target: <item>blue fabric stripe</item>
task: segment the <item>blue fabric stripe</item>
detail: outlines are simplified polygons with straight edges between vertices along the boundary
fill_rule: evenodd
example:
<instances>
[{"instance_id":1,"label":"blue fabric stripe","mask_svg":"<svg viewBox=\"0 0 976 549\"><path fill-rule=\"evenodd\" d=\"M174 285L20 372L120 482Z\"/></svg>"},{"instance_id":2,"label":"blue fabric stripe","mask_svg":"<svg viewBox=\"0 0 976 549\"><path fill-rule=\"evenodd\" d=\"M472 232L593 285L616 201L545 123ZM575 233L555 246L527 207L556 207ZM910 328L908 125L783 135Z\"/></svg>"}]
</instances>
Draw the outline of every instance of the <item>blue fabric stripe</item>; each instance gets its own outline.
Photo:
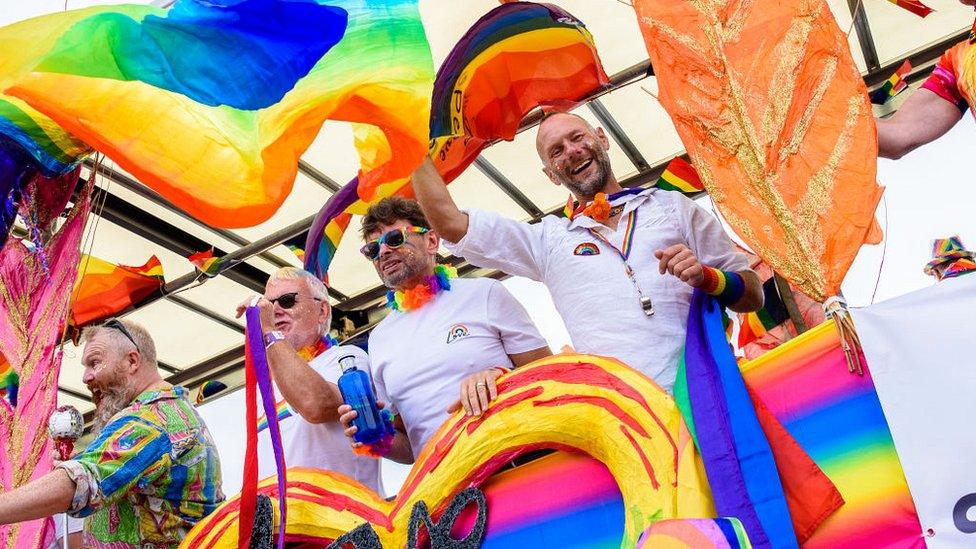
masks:
<instances>
[{"instance_id":1,"label":"blue fabric stripe","mask_svg":"<svg viewBox=\"0 0 976 549\"><path fill-rule=\"evenodd\" d=\"M147 14L139 21L121 13L102 13L81 20L62 37L37 69L41 71L68 72L82 76L144 82L155 87L181 94L199 103L214 107L224 105L243 110L258 110L278 103L320 60L344 35L348 19L347 10L310 0L182 0L161 16ZM102 66L91 63L93 40L101 58L115 63Z\"/></svg>"},{"instance_id":2,"label":"blue fabric stripe","mask_svg":"<svg viewBox=\"0 0 976 549\"><path fill-rule=\"evenodd\" d=\"M136 480L143 476L150 467L162 460L163 457L168 456L171 449L171 443L167 434L158 430L155 426L143 421L137 421L131 423L145 423L150 426L155 433L146 433L146 436L152 437L150 442L134 454L128 455L120 467L104 478L99 480L99 488L106 499L112 500Z\"/></svg>"},{"instance_id":3,"label":"blue fabric stripe","mask_svg":"<svg viewBox=\"0 0 976 549\"><path fill-rule=\"evenodd\" d=\"M187 478L188 471L184 465L173 465L169 471L170 483L167 488L165 498L174 502L178 502L183 499L183 493Z\"/></svg>"},{"instance_id":4,"label":"blue fabric stripe","mask_svg":"<svg viewBox=\"0 0 976 549\"><path fill-rule=\"evenodd\" d=\"M749 496L771 545L777 548L798 547L786 499L770 446L756 416L756 412L733 354L726 339L722 318L722 308L716 299L706 299L703 315L706 336L719 373L721 386L727 403L736 454L745 481Z\"/></svg>"}]
</instances>

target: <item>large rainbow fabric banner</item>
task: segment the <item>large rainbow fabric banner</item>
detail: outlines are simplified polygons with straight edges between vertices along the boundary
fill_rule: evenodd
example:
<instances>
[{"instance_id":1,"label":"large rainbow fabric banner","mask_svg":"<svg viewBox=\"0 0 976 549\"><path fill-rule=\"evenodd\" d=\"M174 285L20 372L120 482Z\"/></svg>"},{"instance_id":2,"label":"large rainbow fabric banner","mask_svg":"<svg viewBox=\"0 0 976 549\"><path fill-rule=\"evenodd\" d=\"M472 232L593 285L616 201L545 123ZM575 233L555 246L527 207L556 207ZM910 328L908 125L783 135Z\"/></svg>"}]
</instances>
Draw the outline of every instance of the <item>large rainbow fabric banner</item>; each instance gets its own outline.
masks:
<instances>
[{"instance_id":1,"label":"large rainbow fabric banner","mask_svg":"<svg viewBox=\"0 0 976 549\"><path fill-rule=\"evenodd\" d=\"M33 154L35 160L53 170L78 161L78 145L85 142L115 160L124 169L198 219L222 227L250 226L269 218L292 189L299 159L327 118L372 124L358 133L356 144L361 156L361 192L368 198L384 184L407 177L425 154L433 65L415 0L224 0L220 1L180 0L169 10L133 5L87 8L35 18L0 29L0 66L2 134Z\"/></svg>"},{"instance_id":2,"label":"large rainbow fabric banner","mask_svg":"<svg viewBox=\"0 0 976 549\"><path fill-rule=\"evenodd\" d=\"M624 535L624 506L616 482L606 466L591 457L577 453L557 452L494 475L480 487L484 492L487 504L487 519L482 549L503 549L519 547L554 547L619 548ZM666 519L656 522L642 534L637 543L637 548L672 547L693 547L697 549L748 549L751 545L740 522L735 519ZM452 537L459 540L474 527L477 512L468 506L453 525Z\"/></svg>"},{"instance_id":3,"label":"large rainbow fabric banner","mask_svg":"<svg viewBox=\"0 0 976 549\"><path fill-rule=\"evenodd\" d=\"M461 174L494 139L513 139L522 119L535 108L567 108L609 83L591 36L581 21L557 6L528 2L516 2L498 6L478 20L458 42L440 67L435 81L429 121L430 153L440 174L449 183ZM413 193L406 179L377 193L364 193L362 181L352 180L323 207L312 226L303 250L306 269L324 278L352 213L364 214L369 204L394 193L409 197Z\"/></svg>"},{"instance_id":4,"label":"large rainbow fabric banner","mask_svg":"<svg viewBox=\"0 0 976 549\"><path fill-rule=\"evenodd\" d=\"M848 372L846 359L833 323L827 322L768 352L759 358L742 366L743 375L751 391L769 409L837 487L846 503L822 524L803 545L809 548L925 547L919 520L869 370L862 377Z\"/></svg>"}]
</instances>

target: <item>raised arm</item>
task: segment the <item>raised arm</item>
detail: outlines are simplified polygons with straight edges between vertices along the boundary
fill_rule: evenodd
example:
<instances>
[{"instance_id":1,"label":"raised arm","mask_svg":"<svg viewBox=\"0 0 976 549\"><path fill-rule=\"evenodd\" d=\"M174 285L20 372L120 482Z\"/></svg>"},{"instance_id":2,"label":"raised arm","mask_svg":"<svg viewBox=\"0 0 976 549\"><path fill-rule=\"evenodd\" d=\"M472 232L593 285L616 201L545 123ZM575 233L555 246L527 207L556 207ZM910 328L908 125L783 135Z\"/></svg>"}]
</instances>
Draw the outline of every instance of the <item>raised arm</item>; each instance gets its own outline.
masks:
<instances>
[{"instance_id":1,"label":"raised arm","mask_svg":"<svg viewBox=\"0 0 976 549\"><path fill-rule=\"evenodd\" d=\"M468 228L468 215L459 209L448 192L447 186L443 179L437 171L432 161L428 156L412 175L412 182L416 197L432 227L439 235L451 242L458 242L466 235Z\"/></svg>"},{"instance_id":2,"label":"raised arm","mask_svg":"<svg viewBox=\"0 0 976 549\"><path fill-rule=\"evenodd\" d=\"M877 120L879 151L879 157L898 159L915 149L940 137L950 130L963 117L960 108L928 89L920 88L913 93L891 117Z\"/></svg>"}]
</instances>

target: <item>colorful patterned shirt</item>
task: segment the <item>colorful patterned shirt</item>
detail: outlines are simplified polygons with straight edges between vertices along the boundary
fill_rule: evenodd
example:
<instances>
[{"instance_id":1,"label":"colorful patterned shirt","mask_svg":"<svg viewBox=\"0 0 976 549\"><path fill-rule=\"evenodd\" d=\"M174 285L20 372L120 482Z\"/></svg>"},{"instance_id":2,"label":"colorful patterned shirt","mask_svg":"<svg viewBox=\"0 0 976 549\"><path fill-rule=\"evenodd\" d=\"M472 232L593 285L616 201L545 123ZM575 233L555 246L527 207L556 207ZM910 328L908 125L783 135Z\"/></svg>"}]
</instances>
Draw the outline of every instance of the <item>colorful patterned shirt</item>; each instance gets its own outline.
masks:
<instances>
[{"instance_id":1,"label":"colorful patterned shirt","mask_svg":"<svg viewBox=\"0 0 976 549\"><path fill-rule=\"evenodd\" d=\"M922 87L929 90L955 105L963 112L973 105L976 98L976 47L967 39L946 51L936 65L931 75L925 82Z\"/></svg>"},{"instance_id":2,"label":"colorful patterned shirt","mask_svg":"<svg viewBox=\"0 0 976 549\"><path fill-rule=\"evenodd\" d=\"M77 456L59 465L75 482L76 488L69 511L72 516L85 517L85 547L121 549L126 548L175 548L193 525L223 501L218 454L206 426L190 402L188 390L178 386L169 389L143 392L126 408L114 416L94 441Z\"/></svg>"}]
</instances>

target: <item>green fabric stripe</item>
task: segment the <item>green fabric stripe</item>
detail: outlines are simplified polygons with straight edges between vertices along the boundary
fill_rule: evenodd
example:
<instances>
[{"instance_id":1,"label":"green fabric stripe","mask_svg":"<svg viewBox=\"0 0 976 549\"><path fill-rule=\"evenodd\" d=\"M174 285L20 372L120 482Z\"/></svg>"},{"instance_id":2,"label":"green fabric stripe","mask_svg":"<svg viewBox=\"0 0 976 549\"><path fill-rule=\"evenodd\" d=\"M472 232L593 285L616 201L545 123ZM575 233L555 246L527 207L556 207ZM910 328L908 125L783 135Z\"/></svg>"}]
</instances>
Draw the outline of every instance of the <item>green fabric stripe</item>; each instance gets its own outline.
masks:
<instances>
[{"instance_id":1,"label":"green fabric stripe","mask_svg":"<svg viewBox=\"0 0 976 549\"><path fill-rule=\"evenodd\" d=\"M777 326L779 324L772 317L765 307L763 307L755 313L757 317L765 329L769 330Z\"/></svg>"},{"instance_id":2,"label":"green fabric stripe","mask_svg":"<svg viewBox=\"0 0 976 549\"><path fill-rule=\"evenodd\" d=\"M682 416L696 446L700 450L695 427L688 390L684 352L683 350L679 358L679 363L675 383L673 389L675 402Z\"/></svg>"}]
</instances>

